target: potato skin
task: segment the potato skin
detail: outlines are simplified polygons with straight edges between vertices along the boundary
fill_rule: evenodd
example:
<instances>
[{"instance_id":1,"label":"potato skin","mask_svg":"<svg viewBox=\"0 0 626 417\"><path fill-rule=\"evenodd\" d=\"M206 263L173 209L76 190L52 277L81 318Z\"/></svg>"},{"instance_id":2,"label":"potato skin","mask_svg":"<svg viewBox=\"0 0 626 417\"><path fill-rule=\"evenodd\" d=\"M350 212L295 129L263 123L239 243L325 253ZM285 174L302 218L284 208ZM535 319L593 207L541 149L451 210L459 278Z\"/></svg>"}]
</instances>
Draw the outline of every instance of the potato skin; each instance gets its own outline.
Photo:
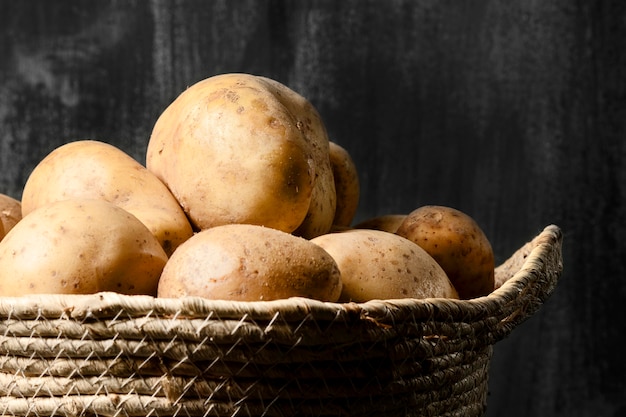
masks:
<instances>
[{"instance_id":1,"label":"potato skin","mask_svg":"<svg viewBox=\"0 0 626 417\"><path fill-rule=\"evenodd\" d=\"M198 296L210 299L220 299L242 301L256 301L303 297L325 301L336 301L341 293L341 278L336 264L331 256L322 249L305 239L271 228L255 225L233 224L219 226L201 231L178 248L169 260L160 278L158 296L164 298L175 298L187 296Z\"/></svg>"},{"instance_id":2,"label":"potato skin","mask_svg":"<svg viewBox=\"0 0 626 417\"><path fill-rule=\"evenodd\" d=\"M396 233L416 243L429 253L442 267L457 290L461 299L468 299L486 295L494 291L494 275L495 265L494 254L490 242L475 220L465 213L450 207L434 205L426 205L418 208L410 213L400 226Z\"/></svg>"},{"instance_id":3,"label":"potato skin","mask_svg":"<svg viewBox=\"0 0 626 417\"><path fill-rule=\"evenodd\" d=\"M364 302L374 299L425 298L459 298L457 293L440 266L422 249L412 242L395 234L377 230L354 229L318 236L310 241L326 250L335 260L341 273L343 287L340 302Z\"/></svg>"},{"instance_id":4,"label":"potato skin","mask_svg":"<svg viewBox=\"0 0 626 417\"><path fill-rule=\"evenodd\" d=\"M0 242L0 295L5 296L19 296L33 293L56 294L88 294L103 291L113 291L126 294L156 295L158 280L168 257L155 237L134 215L104 200L70 199L56 202L38 208L23 218Z\"/></svg>"},{"instance_id":5,"label":"potato skin","mask_svg":"<svg viewBox=\"0 0 626 417\"><path fill-rule=\"evenodd\" d=\"M358 208L360 195L360 186L357 168L351 156L345 148L335 142L330 141L329 153L331 166L335 185L336 197L336 208L333 223L333 227L350 227Z\"/></svg>"},{"instance_id":6,"label":"potato skin","mask_svg":"<svg viewBox=\"0 0 626 417\"><path fill-rule=\"evenodd\" d=\"M21 207L21 202L18 200L5 194L0 194L0 239L3 237L2 230L4 230L4 234L8 233L22 218Z\"/></svg>"},{"instance_id":7,"label":"potato skin","mask_svg":"<svg viewBox=\"0 0 626 417\"><path fill-rule=\"evenodd\" d=\"M361 229L368 229L386 231L386 232L395 233L400 225L405 219L408 216L405 214L386 214L366 219L360 222L354 226L354 228Z\"/></svg>"},{"instance_id":8,"label":"potato skin","mask_svg":"<svg viewBox=\"0 0 626 417\"><path fill-rule=\"evenodd\" d=\"M213 76L194 84L177 97L158 118L152 132L146 154L146 167L166 183L197 229L202 230L225 224L242 223L266 226L290 233L300 227L300 235L307 236L329 230L332 224L336 198L330 165L327 134L319 116L311 103L285 86L270 79L249 74L232 73Z\"/></svg>"},{"instance_id":9,"label":"potato skin","mask_svg":"<svg viewBox=\"0 0 626 417\"><path fill-rule=\"evenodd\" d=\"M37 208L53 202L70 198L86 198L101 199L112 203L128 211L144 223L157 238L168 255L172 253L177 246L192 236L193 232L191 225L177 201L165 185L142 165L117 147L103 142L91 140L78 140L63 145L53 150L33 169L23 189L22 212L24 216Z\"/></svg>"}]
</instances>

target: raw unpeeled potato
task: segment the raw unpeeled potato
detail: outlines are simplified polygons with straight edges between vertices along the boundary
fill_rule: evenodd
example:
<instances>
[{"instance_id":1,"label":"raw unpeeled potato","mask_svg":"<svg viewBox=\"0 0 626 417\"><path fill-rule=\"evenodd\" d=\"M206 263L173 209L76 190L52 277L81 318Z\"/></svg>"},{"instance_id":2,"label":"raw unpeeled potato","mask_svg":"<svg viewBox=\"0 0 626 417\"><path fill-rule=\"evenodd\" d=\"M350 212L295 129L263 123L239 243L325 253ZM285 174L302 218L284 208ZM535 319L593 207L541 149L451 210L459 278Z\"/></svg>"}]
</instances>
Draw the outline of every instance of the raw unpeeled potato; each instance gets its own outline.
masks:
<instances>
[{"instance_id":1,"label":"raw unpeeled potato","mask_svg":"<svg viewBox=\"0 0 626 417\"><path fill-rule=\"evenodd\" d=\"M158 280L167 260L167 255L153 234L134 215L104 200L70 199L52 203L34 210L20 221L0 242L0 295L5 296L18 296L34 293L57 294L88 294L104 291L113 291L126 294L156 295Z\"/></svg>"},{"instance_id":2,"label":"raw unpeeled potato","mask_svg":"<svg viewBox=\"0 0 626 417\"><path fill-rule=\"evenodd\" d=\"M2 239L2 236L10 231L21 219L21 202L9 196L4 194L0 194L0 239ZM4 233L3 235L2 230Z\"/></svg>"},{"instance_id":3,"label":"raw unpeeled potato","mask_svg":"<svg viewBox=\"0 0 626 417\"><path fill-rule=\"evenodd\" d=\"M168 255L193 234L191 225L177 201L161 181L136 160L115 146L103 142L91 140L79 140L62 145L48 154L32 171L23 189L22 212L24 216L37 208L56 201L72 198L85 198L100 199L113 203L134 215L146 225L159 241Z\"/></svg>"},{"instance_id":4,"label":"raw unpeeled potato","mask_svg":"<svg viewBox=\"0 0 626 417\"><path fill-rule=\"evenodd\" d=\"M487 295L494 290L494 277L495 265L494 254L490 242L483 231L473 218L465 213L451 207L432 205L426 205L418 208L410 213L400 226L396 233L416 243L432 256L441 266L459 293L460 298L467 299Z\"/></svg>"},{"instance_id":5,"label":"raw unpeeled potato","mask_svg":"<svg viewBox=\"0 0 626 417\"><path fill-rule=\"evenodd\" d=\"M177 97L164 111L155 123L146 154L146 167L167 185L197 229L206 229L220 225L239 223L261 225L308 238L328 232L332 225L336 204L336 194L330 161L328 136L319 114L308 100L276 81L255 75L231 73L213 76L194 84Z\"/></svg>"},{"instance_id":6,"label":"raw unpeeled potato","mask_svg":"<svg viewBox=\"0 0 626 417\"><path fill-rule=\"evenodd\" d=\"M210 299L219 299L243 301L254 301L282 299L293 297L304 297L325 301L336 301L341 293L341 278L336 263L330 255L318 246L305 239L271 228L255 225L234 224L213 227L199 232L178 248L165 267L159 283L158 297L175 298L186 296L198 296Z\"/></svg>"},{"instance_id":7,"label":"raw unpeeled potato","mask_svg":"<svg viewBox=\"0 0 626 417\"><path fill-rule=\"evenodd\" d=\"M334 180L337 199L335 214L333 224L333 228L350 227L358 207L360 195L360 185L356 166L351 156L345 148L336 143L331 141L330 144L330 159Z\"/></svg>"},{"instance_id":8,"label":"raw unpeeled potato","mask_svg":"<svg viewBox=\"0 0 626 417\"><path fill-rule=\"evenodd\" d=\"M458 298L458 294L437 262L421 248L409 240L394 234L377 230L354 229L320 236L310 240L324 249L335 259L341 273L343 289L339 301L365 302L374 299L425 298Z\"/></svg>"}]
</instances>

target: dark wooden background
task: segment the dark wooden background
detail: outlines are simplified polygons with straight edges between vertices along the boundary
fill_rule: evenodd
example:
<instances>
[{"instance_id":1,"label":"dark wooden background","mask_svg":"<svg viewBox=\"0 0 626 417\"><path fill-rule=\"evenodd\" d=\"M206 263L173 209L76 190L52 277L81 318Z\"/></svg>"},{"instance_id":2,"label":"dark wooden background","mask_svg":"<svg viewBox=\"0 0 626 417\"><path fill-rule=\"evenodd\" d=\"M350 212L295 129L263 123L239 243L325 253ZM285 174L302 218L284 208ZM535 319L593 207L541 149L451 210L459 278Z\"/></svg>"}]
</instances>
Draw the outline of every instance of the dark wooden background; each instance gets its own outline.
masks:
<instances>
[{"instance_id":1,"label":"dark wooden background","mask_svg":"<svg viewBox=\"0 0 626 417\"><path fill-rule=\"evenodd\" d=\"M479 222L492 242L499 262L551 222L563 228L565 271L556 292L540 311L496 347L490 375L489 416L626 416L626 361L620 345L624 331L626 296L626 140L626 1L435 1L431 0L261 1L0 1L0 192L19 198L24 181L37 162L55 147L70 140L90 138L111 142L142 162L151 129L160 112L187 86L203 78L222 72L248 72L276 78L310 99L322 114L332 139L349 150L361 172L362 198L357 220L379 214L407 212L423 204L446 204L465 211Z\"/></svg>"}]
</instances>

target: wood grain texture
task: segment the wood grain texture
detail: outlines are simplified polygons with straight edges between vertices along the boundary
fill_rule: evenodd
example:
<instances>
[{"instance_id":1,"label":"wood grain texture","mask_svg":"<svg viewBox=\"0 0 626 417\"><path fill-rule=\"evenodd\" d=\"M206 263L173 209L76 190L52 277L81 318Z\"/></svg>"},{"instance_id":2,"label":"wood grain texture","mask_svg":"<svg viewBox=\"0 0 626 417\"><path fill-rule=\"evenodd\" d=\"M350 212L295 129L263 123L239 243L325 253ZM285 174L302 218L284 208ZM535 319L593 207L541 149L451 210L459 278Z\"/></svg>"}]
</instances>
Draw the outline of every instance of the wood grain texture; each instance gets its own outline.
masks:
<instances>
[{"instance_id":1,"label":"wood grain texture","mask_svg":"<svg viewBox=\"0 0 626 417\"><path fill-rule=\"evenodd\" d=\"M142 162L153 123L163 109L191 83L221 72L248 72L276 78L310 99L322 114L332 139L348 149L360 171L363 196L356 220L387 213L404 213L424 204L445 204L472 214L491 239L499 262L548 224L556 223L565 231L565 272L558 290L538 314L497 345L492 365L488 416L623 416L626 411L626 367L618 341L622 334L626 241L626 100L626 3L615 0L585 2L557 1L479 2L376 0L317 1L247 0L118 2L113 0L94 2L0 1L0 192L17 197L31 169L49 150L72 139L89 138L112 142Z\"/></svg>"}]
</instances>

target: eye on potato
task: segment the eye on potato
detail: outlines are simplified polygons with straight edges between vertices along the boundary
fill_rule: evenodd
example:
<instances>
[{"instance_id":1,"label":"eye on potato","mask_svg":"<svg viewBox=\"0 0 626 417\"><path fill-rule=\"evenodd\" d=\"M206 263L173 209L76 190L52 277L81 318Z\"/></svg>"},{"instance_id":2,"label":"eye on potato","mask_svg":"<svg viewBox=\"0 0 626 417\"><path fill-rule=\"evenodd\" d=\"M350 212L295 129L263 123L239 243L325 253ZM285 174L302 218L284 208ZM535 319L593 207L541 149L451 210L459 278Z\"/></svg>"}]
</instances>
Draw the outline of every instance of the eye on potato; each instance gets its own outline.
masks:
<instances>
[{"instance_id":1,"label":"eye on potato","mask_svg":"<svg viewBox=\"0 0 626 417\"><path fill-rule=\"evenodd\" d=\"M320 116L310 102L295 92L274 80L249 74L230 73L210 77L191 86L177 97L163 112L155 123L148 145L146 156L146 167L168 186L196 228L201 230L225 224L242 223L261 225L308 238L329 231L335 214L336 197L329 153L329 140Z\"/></svg>"},{"instance_id":2,"label":"eye on potato","mask_svg":"<svg viewBox=\"0 0 626 417\"><path fill-rule=\"evenodd\" d=\"M178 245L193 235L192 227L179 204L165 185L142 165L117 147L103 142L91 140L77 140L63 145L53 150L33 169L23 189L22 206L22 214L25 216L33 210L49 203L70 198L94 198L110 202L130 212L145 224L157 238L169 256Z\"/></svg>"},{"instance_id":3,"label":"eye on potato","mask_svg":"<svg viewBox=\"0 0 626 417\"><path fill-rule=\"evenodd\" d=\"M196 296L213 299L252 301L283 299L291 297L303 297L325 301L336 301L341 293L341 277L336 264L332 257L318 246L303 238L271 228L255 225L234 224L213 227L199 232L179 247L169 260L163 271L158 288L158 297L175 298L187 296Z\"/></svg>"},{"instance_id":4,"label":"eye on potato","mask_svg":"<svg viewBox=\"0 0 626 417\"><path fill-rule=\"evenodd\" d=\"M168 257L156 238L136 217L111 203L101 200L70 199L51 203L33 211L22 219L0 242L0 295L5 296L17 296L34 293L51 294L88 294L103 291L111 291L127 294L156 295L158 280Z\"/></svg>"},{"instance_id":5,"label":"eye on potato","mask_svg":"<svg viewBox=\"0 0 626 417\"><path fill-rule=\"evenodd\" d=\"M343 288L339 301L346 302L364 302L375 299L426 298L458 298L458 295L445 273L435 260L416 244L400 236L383 231L363 229L354 229L341 232L326 234L310 240L324 249L335 259L341 274Z\"/></svg>"},{"instance_id":6,"label":"eye on potato","mask_svg":"<svg viewBox=\"0 0 626 417\"><path fill-rule=\"evenodd\" d=\"M490 242L475 220L468 215L454 208L434 205L426 205L411 212L399 227L396 233L416 243L432 256L441 266L459 293L460 298L467 299L486 295L494 291L494 277L495 265L494 254Z\"/></svg>"}]
</instances>

